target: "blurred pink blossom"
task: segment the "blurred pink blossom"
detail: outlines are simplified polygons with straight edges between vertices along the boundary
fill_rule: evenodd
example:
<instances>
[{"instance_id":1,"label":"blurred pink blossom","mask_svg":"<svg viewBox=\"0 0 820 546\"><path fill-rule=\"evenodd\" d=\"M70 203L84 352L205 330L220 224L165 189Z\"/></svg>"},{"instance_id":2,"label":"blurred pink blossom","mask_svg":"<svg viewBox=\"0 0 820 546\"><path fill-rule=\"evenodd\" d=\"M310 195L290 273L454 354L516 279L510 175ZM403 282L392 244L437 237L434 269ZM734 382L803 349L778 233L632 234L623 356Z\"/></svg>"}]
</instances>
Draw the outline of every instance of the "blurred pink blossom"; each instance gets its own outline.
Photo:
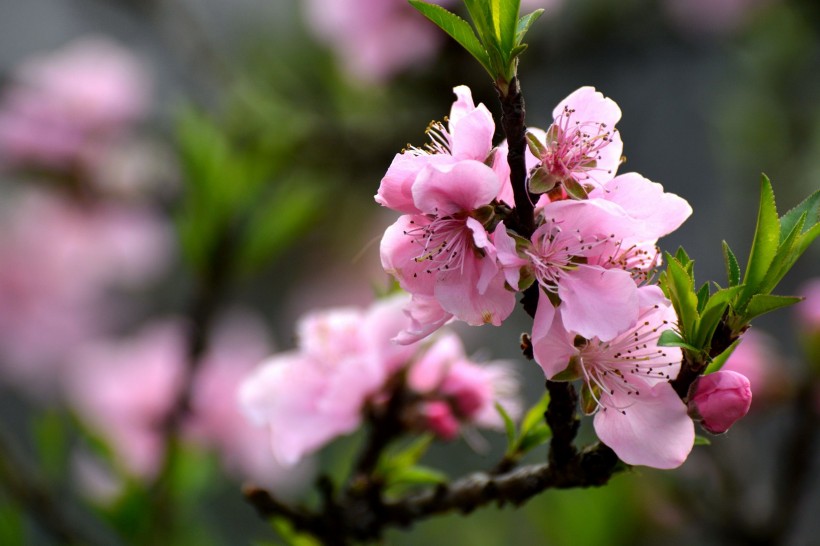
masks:
<instances>
[{"instance_id":1,"label":"blurred pink blossom","mask_svg":"<svg viewBox=\"0 0 820 546\"><path fill-rule=\"evenodd\" d=\"M662 7L672 22L683 29L697 33L716 34L723 34L731 32L745 23L758 10L776 0L664 0Z\"/></svg>"},{"instance_id":2,"label":"blurred pink blossom","mask_svg":"<svg viewBox=\"0 0 820 546\"><path fill-rule=\"evenodd\" d=\"M103 37L87 37L68 44L62 50L30 58L15 70L12 76L12 84L3 96L0 112L0 161L17 167L64 170L94 165L102 149L128 126L146 114L151 86L145 67L131 52Z\"/></svg>"},{"instance_id":3,"label":"blurred pink blossom","mask_svg":"<svg viewBox=\"0 0 820 546\"><path fill-rule=\"evenodd\" d=\"M468 359L460 339L452 333L445 333L437 340L410 366L408 376L408 387L425 398L424 411L430 429L444 439L454 438L461 424L493 428L503 428L503 421L494 407L497 401L513 419L519 414L521 409L518 397L518 384L511 365L505 362L476 363ZM449 408L449 412L443 412L442 402Z\"/></svg>"},{"instance_id":4,"label":"blurred pink blossom","mask_svg":"<svg viewBox=\"0 0 820 546\"><path fill-rule=\"evenodd\" d=\"M800 288L799 293L806 299L796 306L796 310L798 321L798 325L801 330L811 335L820 335L820 278L815 278L807 282Z\"/></svg>"},{"instance_id":5,"label":"blurred pink blossom","mask_svg":"<svg viewBox=\"0 0 820 546\"><path fill-rule=\"evenodd\" d=\"M404 70L431 61L447 36L404 0L306 0L304 4L307 25L317 38L333 48L346 72L353 78L368 83L382 83ZM453 0L438 0L440 5L453 5Z\"/></svg>"},{"instance_id":6,"label":"blurred pink blossom","mask_svg":"<svg viewBox=\"0 0 820 546\"><path fill-rule=\"evenodd\" d=\"M723 366L722 370L735 372L741 374L747 378L755 395L759 397L765 397L776 394L783 386L784 378L778 378L776 371L781 360L775 348L775 341L764 333L754 330L748 330L742 337L741 341Z\"/></svg>"},{"instance_id":7,"label":"blurred pink blossom","mask_svg":"<svg viewBox=\"0 0 820 546\"><path fill-rule=\"evenodd\" d=\"M169 256L170 234L165 225L147 209L109 204L78 204L52 196L32 192L19 197L1 221L0 243L0 360L7 376L34 392L48 393L57 378L56 369L75 345L103 332L116 317L116 308L107 293L114 287L132 287L143 284L161 271Z\"/></svg>"},{"instance_id":8,"label":"blurred pink blossom","mask_svg":"<svg viewBox=\"0 0 820 546\"><path fill-rule=\"evenodd\" d=\"M184 330L178 322L168 321L147 326L132 339L117 341L102 341L89 344L75 355L65 380L66 395L69 402L84 423L112 449L116 467L124 474L145 480L153 478L159 469L164 451L163 426L172 408L185 376Z\"/></svg>"},{"instance_id":9,"label":"blurred pink blossom","mask_svg":"<svg viewBox=\"0 0 820 546\"><path fill-rule=\"evenodd\" d=\"M293 469L284 469L271 454L267 432L250 424L239 409L239 386L244 378L271 350L264 327L254 316L245 314L229 317L215 333L211 343L212 347L199 367L191 387L191 413L186 432L198 443L211 447L217 451L226 470L238 478L250 480L255 484L276 489L278 493L298 488L307 479L310 469L309 463Z\"/></svg>"},{"instance_id":10,"label":"blurred pink blossom","mask_svg":"<svg viewBox=\"0 0 820 546\"><path fill-rule=\"evenodd\" d=\"M398 333L407 328L411 319L403 312L409 301L409 295L397 295L377 302L365 310L349 307L313 312L299 322L297 349L275 355L249 374L240 388L240 399L245 413L252 422L269 429L273 454L282 465L292 465L337 437L352 432L363 424L368 407L379 409L404 371L408 370L407 387L414 402L403 408L402 420L408 428L432 430L444 438L452 438L461 424L497 427L503 426L493 404L498 401L512 414L518 414L517 383L507 365L496 363L480 366L467 359L459 339L447 334L431 345L393 343Z\"/></svg>"},{"instance_id":11,"label":"blurred pink blossom","mask_svg":"<svg viewBox=\"0 0 820 546\"><path fill-rule=\"evenodd\" d=\"M724 433L739 419L746 415L751 405L752 399L752 389L749 381L743 374L723 369L714 373L702 376L697 381L695 385L695 393L689 401L689 408L694 417L701 420L701 424L705 430L715 434Z\"/></svg>"}]
</instances>

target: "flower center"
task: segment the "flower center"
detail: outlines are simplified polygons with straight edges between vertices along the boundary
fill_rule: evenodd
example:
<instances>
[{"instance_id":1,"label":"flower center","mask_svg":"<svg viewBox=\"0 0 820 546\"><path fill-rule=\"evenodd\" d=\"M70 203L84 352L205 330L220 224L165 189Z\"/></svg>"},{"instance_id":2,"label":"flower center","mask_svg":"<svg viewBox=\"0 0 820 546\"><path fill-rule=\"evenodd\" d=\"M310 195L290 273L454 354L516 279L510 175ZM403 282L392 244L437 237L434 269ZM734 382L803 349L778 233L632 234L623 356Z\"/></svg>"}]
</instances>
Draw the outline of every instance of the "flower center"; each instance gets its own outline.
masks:
<instances>
[{"instance_id":1,"label":"flower center","mask_svg":"<svg viewBox=\"0 0 820 546\"><path fill-rule=\"evenodd\" d=\"M587 342L580 350L580 362L584 378L598 408L605 411L610 408L625 414L626 410L641 397L640 385L652 384L662 381L670 381L677 372L676 365L680 363L680 358L665 348L657 346L657 341L662 331L669 328L669 321L653 315L658 310L658 305L641 311L636 327L607 342L601 342L596 338ZM616 394L624 395L632 401L627 404L614 402ZM641 377L644 381L634 382L634 377Z\"/></svg>"},{"instance_id":2,"label":"flower center","mask_svg":"<svg viewBox=\"0 0 820 546\"><path fill-rule=\"evenodd\" d=\"M549 226L533 243L531 248L524 252L530 260L537 282L546 290L555 293L557 292L557 285L565 272L576 268L579 263L585 263L585 255L591 250L607 240L596 237L584 237L578 229L573 231L565 230L554 220L546 220L545 225Z\"/></svg>"},{"instance_id":3,"label":"flower center","mask_svg":"<svg viewBox=\"0 0 820 546\"><path fill-rule=\"evenodd\" d=\"M600 153L603 148L613 141L612 136L617 129L609 130L606 124L600 122L572 120L575 110L565 106L548 131L546 141L546 150L541 159L544 166L552 175L562 179L573 178L579 181L584 181L590 179L589 173L593 171L605 171L598 167L598 161L602 159ZM611 175L611 169L606 171Z\"/></svg>"},{"instance_id":4,"label":"flower center","mask_svg":"<svg viewBox=\"0 0 820 546\"><path fill-rule=\"evenodd\" d=\"M413 227L404 231L420 249L420 253L413 259L418 263L426 263L425 273L452 271L463 272L466 256L468 252L474 251L472 231L467 227L466 218L418 216L409 222Z\"/></svg>"}]
</instances>

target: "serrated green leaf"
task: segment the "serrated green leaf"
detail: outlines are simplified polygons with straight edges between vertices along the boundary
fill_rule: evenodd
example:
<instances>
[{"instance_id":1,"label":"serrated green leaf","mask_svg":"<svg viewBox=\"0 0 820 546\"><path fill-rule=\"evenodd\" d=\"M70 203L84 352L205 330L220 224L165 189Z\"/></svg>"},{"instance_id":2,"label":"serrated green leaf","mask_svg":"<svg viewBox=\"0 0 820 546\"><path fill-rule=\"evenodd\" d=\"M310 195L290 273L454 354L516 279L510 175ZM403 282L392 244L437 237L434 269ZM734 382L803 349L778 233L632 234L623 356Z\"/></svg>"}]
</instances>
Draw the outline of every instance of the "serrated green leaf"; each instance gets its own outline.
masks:
<instances>
[{"instance_id":1,"label":"serrated green leaf","mask_svg":"<svg viewBox=\"0 0 820 546\"><path fill-rule=\"evenodd\" d=\"M774 290L779 282L791 268L794 264L799 256L796 252L803 226L807 215L803 213L787 235L780 243L774 258L765 276L757 289L757 293L762 294L769 294Z\"/></svg>"},{"instance_id":2,"label":"serrated green leaf","mask_svg":"<svg viewBox=\"0 0 820 546\"><path fill-rule=\"evenodd\" d=\"M496 25L496 30L499 43L502 49L507 55L506 61L508 64L513 57L512 52L516 45L516 38L517 24L520 7L520 0L492 0L493 8L493 14Z\"/></svg>"},{"instance_id":3,"label":"serrated green leaf","mask_svg":"<svg viewBox=\"0 0 820 546\"><path fill-rule=\"evenodd\" d=\"M705 350L709 348L711 344L711 340L731 301L742 289L742 285L733 287L721 289L712 294L700 315L697 330L693 335L692 342Z\"/></svg>"},{"instance_id":4,"label":"serrated green leaf","mask_svg":"<svg viewBox=\"0 0 820 546\"><path fill-rule=\"evenodd\" d=\"M662 332L658 339L657 344L660 347L678 347L686 349L695 353L700 353L700 349L688 343L676 332L672 330L667 330Z\"/></svg>"},{"instance_id":5,"label":"serrated green leaf","mask_svg":"<svg viewBox=\"0 0 820 546\"><path fill-rule=\"evenodd\" d=\"M522 45L523 39L533 23L544 13L544 9L538 9L531 13L521 17L518 21L516 30L515 43L517 45Z\"/></svg>"},{"instance_id":6,"label":"serrated green leaf","mask_svg":"<svg viewBox=\"0 0 820 546\"><path fill-rule=\"evenodd\" d=\"M713 373L721 369L739 344L743 338L737 338L730 346L717 356L713 358L705 370L704 374L708 374Z\"/></svg>"},{"instance_id":7,"label":"serrated green leaf","mask_svg":"<svg viewBox=\"0 0 820 546\"><path fill-rule=\"evenodd\" d=\"M471 54L485 69L492 77L496 77L487 49L482 43L469 23L455 14L437 5L417 0L409 0L410 4L455 40ZM483 31L484 22L479 22L471 10L471 15L480 35ZM469 10L469 5L475 2L466 2Z\"/></svg>"},{"instance_id":8,"label":"serrated green leaf","mask_svg":"<svg viewBox=\"0 0 820 546\"><path fill-rule=\"evenodd\" d=\"M519 441L518 452L524 454L537 447L544 444L551 436L551 429L543 422L539 422L525 434L524 433Z\"/></svg>"},{"instance_id":9,"label":"serrated green leaf","mask_svg":"<svg viewBox=\"0 0 820 546\"><path fill-rule=\"evenodd\" d=\"M692 261L685 250L681 245L677 250L674 257L685 267Z\"/></svg>"},{"instance_id":10,"label":"serrated green leaf","mask_svg":"<svg viewBox=\"0 0 820 546\"><path fill-rule=\"evenodd\" d=\"M525 436L533 427L539 423L544 423L544 415L547 410L550 398L548 392L545 392L536 404L529 409L525 415L521 423L521 437Z\"/></svg>"},{"instance_id":11,"label":"serrated green leaf","mask_svg":"<svg viewBox=\"0 0 820 546\"><path fill-rule=\"evenodd\" d=\"M509 414L499 402L495 402L495 408L501 417L504 424L507 439L508 451L514 449L517 434L516 430L516 426Z\"/></svg>"},{"instance_id":12,"label":"serrated green leaf","mask_svg":"<svg viewBox=\"0 0 820 546\"><path fill-rule=\"evenodd\" d=\"M763 314L785 307L795 304L802 301L803 297L789 296L784 296L768 294L755 294L751 299L746 307L745 311L742 315L746 322L750 321L754 318Z\"/></svg>"},{"instance_id":13,"label":"serrated green leaf","mask_svg":"<svg viewBox=\"0 0 820 546\"><path fill-rule=\"evenodd\" d=\"M710 293L709 286L708 282L702 285L698 290L696 294L697 295L698 303L697 308L699 313L702 311L709 299Z\"/></svg>"},{"instance_id":14,"label":"serrated green leaf","mask_svg":"<svg viewBox=\"0 0 820 546\"><path fill-rule=\"evenodd\" d=\"M762 175L760 193L761 191L757 223L743 282L745 287L736 306L741 314L752 296L758 293L758 288L763 280L776 254L780 238L780 223L777 213L774 194L771 183L766 175Z\"/></svg>"},{"instance_id":15,"label":"serrated green leaf","mask_svg":"<svg viewBox=\"0 0 820 546\"><path fill-rule=\"evenodd\" d=\"M780 220L781 226L780 238L781 243L791 231L801 216L805 213L806 217L804 226L807 230L812 228L820 222L820 190L817 190L806 199L783 215Z\"/></svg>"},{"instance_id":16,"label":"serrated green leaf","mask_svg":"<svg viewBox=\"0 0 820 546\"><path fill-rule=\"evenodd\" d=\"M739 284L741 273L737 259L726 241L722 241L722 246L725 266L726 268L729 287L733 287Z\"/></svg>"},{"instance_id":17,"label":"serrated green leaf","mask_svg":"<svg viewBox=\"0 0 820 546\"><path fill-rule=\"evenodd\" d=\"M467 8L470 17L476 28L478 38L488 51L494 45L498 45L495 36L492 14L490 4L485 0L464 0L464 3Z\"/></svg>"},{"instance_id":18,"label":"serrated green leaf","mask_svg":"<svg viewBox=\"0 0 820 546\"><path fill-rule=\"evenodd\" d=\"M694 446L706 446L711 445L711 440L706 437L700 435L696 435L695 438L694 442Z\"/></svg>"},{"instance_id":19,"label":"serrated green leaf","mask_svg":"<svg viewBox=\"0 0 820 546\"><path fill-rule=\"evenodd\" d=\"M689 339L694 330L698 316L697 307L698 301L694 289L694 281L684 265L676 258L667 253L667 266L665 280L669 292L668 296L672 302L678 317L680 332L684 339Z\"/></svg>"},{"instance_id":20,"label":"serrated green leaf","mask_svg":"<svg viewBox=\"0 0 820 546\"><path fill-rule=\"evenodd\" d=\"M813 226L802 233L796 244L794 261L796 261L807 249L810 244L820 236L820 223Z\"/></svg>"}]
</instances>

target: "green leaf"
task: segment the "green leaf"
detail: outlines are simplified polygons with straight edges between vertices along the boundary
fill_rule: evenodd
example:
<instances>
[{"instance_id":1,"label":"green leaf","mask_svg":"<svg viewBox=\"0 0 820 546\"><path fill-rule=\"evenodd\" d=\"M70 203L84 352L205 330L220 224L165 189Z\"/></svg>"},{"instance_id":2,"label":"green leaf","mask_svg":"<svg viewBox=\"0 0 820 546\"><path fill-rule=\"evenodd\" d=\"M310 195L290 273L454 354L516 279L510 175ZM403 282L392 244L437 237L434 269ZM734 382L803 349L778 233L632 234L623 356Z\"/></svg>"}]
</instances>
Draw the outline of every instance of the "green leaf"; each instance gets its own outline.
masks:
<instances>
[{"instance_id":1,"label":"green leaf","mask_svg":"<svg viewBox=\"0 0 820 546\"><path fill-rule=\"evenodd\" d=\"M730 301L742 290L743 285L735 286L735 287L720 289L713 294L709 299L700 315L698 323L697 332L693 332L692 343L706 350L710 347L712 338L729 305Z\"/></svg>"},{"instance_id":2,"label":"green leaf","mask_svg":"<svg viewBox=\"0 0 820 546\"><path fill-rule=\"evenodd\" d=\"M797 247L806 217L804 212L783 240L781 240L774 258L765 276L761 282L756 292L760 294L769 294L774 290L779 282L791 268L799 257Z\"/></svg>"},{"instance_id":3,"label":"green leaf","mask_svg":"<svg viewBox=\"0 0 820 546\"><path fill-rule=\"evenodd\" d=\"M747 322L760 315L785 307L795 304L803 300L803 297L789 296L784 296L768 294L757 294L752 297L747 306L743 315L744 318Z\"/></svg>"},{"instance_id":4,"label":"green leaf","mask_svg":"<svg viewBox=\"0 0 820 546\"><path fill-rule=\"evenodd\" d=\"M393 487L397 485L422 485L443 483L448 480L447 475L442 472L432 468L424 466L412 466L403 468L391 475L387 485L389 487Z\"/></svg>"},{"instance_id":5,"label":"green leaf","mask_svg":"<svg viewBox=\"0 0 820 546\"><path fill-rule=\"evenodd\" d=\"M812 228L820 222L820 190L817 190L806 199L783 215L780 220L781 225L780 240L783 241L797 223L799 219L804 213L806 214L805 227L807 230Z\"/></svg>"},{"instance_id":6,"label":"green leaf","mask_svg":"<svg viewBox=\"0 0 820 546\"><path fill-rule=\"evenodd\" d=\"M515 39L515 45L522 45L523 39L533 23L544 13L544 9L539 9L531 13L522 17L518 20Z\"/></svg>"},{"instance_id":7,"label":"green leaf","mask_svg":"<svg viewBox=\"0 0 820 546\"><path fill-rule=\"evenodd\" d=\"M694 289L694 281L686 267L676 258L667 253L667 267L664 277L668 297L672 302L678 317L680 332L684 339L690 339L698 319L697 305L698 301ZM691 265L692 261L688 261L687 265ZM683 257L688 260L684 253Z\"/></svg>"},{"instance_id":8,"label":"green leaf","mask_svg":"<svg viewBox=\"0 0 820 546\"><path fill-rule=\"evenodd\" d=\"M509 63L513 57L512 53L514 48L517 44L516 39L518 16L520 9L520 0L492 0L493 14L495 21L497 34L499 43L503 52L506 52L506 62Z\"/></svg>"},{"instance_id":9,"label":"green leaf","mask_svg":"<svg viewBox=\"0 0 820 546\"><path fill-rule=\"evenodd\" d=\"M547 410L550 399L548 392L545 392L536 404L531 407L525 415L521 423L521 436L525 435L539 423L544 423L544 415Z\"/></svg>"},{"instance_id":10,"label":"green leaf","mask_svg":"<svg viewBox=\"0 0 820 546\"><path fill-rule=\"evenodd\" d=\"M275 517L270 520L271 525L279 536L285 541L288 546L321 546L321 542L317 539L309 535L300 533L296 531L288 520L282 517Z\"/></svg>"},{"instance_id":11,"label":"green leaf","mask_svg":"<svg viewBox=\"0 0 820 546\"><path fill-rule=\"evenodd\" d=\"M265 266L281 252L293 243L303 231L309 227L319 211L324 196L315 185L308 180L303 182L295 181L284 184L259 203L249 215L237 245L236 261L241 271L246 274L253 273Z\"/></svg>"},{"instance_id":12,"label":"green leaf","mask_svg":"<svg viewBox=\"0 0 820 546\"><path fill-rule=\"evenodd\" d=\"M741 273L737 259L727 243L724 241L722 242L724 261L726 267L728 282L730 287L738 285L740 281L740 277Z\"/></svg>"},{"instance_id":13,"label":"green leaf","mask_svg":"<svg viewBox=\"0 0 820 546\"><path fill-rule=\"evenodd\" d=\"M697 354L701 352L700 349L688 343L676 332L672 330L667 330L662 332L657 341L657 345L661 347L677 347L684 348Z\"/></svg>"},{"instance_id":14,"label":"green leaf","mask_svg":"<svg viewBox=\"0 0 820 546\"><path fill-rule=\"evenodd\" d=\"M694 442L694 446L706 446L711 445L711 440L708 438L700 435L696 435L695 438Z\"/></svg>"},{"instance_id":15,"label":"green leaf","mask_svg":"<svg viewBox=\"0 0 820 546\"><path fill-rule=\"evenodd\" d=\"M705 370L704 374L708 374L713 373L721 369L739 344L742 338L737 338L730 346L717 356L713 358Z\"/></svg>"},{"instance_id":16,"label":"green leaf","mask_svg":"<svg viewBox=\"0 0 820 546\"><path fill-rule=\"evenodd\" d=\"M777 213L774 195L771 183L764 174L761 180L761 195L756 228L743 282L745 288L741 295L737 305L738 310L741 314L752 296L758 293L758 288L765 277L779 246L780 232L780 224Z\"/></svg>"},{"instance_id":17,"label":"green leaf","mask_svg":"<svg viewBox=\"0 0 820 546\"><path fill-rule=\"evenodd\" d=\"M503 421L507 438L508 452L513 450L516 443L516 426L509 414L500 403L496 402L495 407Z\"/></svg>"},{"instance_id":18,"label":"green leaf","mask_svg":"<svg viewBox=\"0 0 820 546\"><path fill-rule=\"evenodd\" d=\"M551 436L551 430L544 422L540 422L523 434L519 441L518 452L524 454L537 447L544 444Z\"/></svg>"},{"instance_id":19,"label":"green leaf","mask_svg":"<svg viewBox=\"0 0 820 546\"><path fill-rule=\"evenodd\" d=\"M709 283L704 283L696 293L698 301L697 307L698 313L703 312L702 311L709 299L710 293L709 287Z\"/></svg>"},{"instance_id":20,"label":"green leaf","mask_svg":"<svg viewBox=\"0 0 820 546\"><path fill-rule=\"evenodd\" d=\"M492 77L496 78L487 50L477 36L469 23L455 14L437 5L427 3L420 0L409 0L410 4L455 40L471 54L485 69ZM481 32L482 28L471 10L471 16Z\"/></svg>"}]
</instances>

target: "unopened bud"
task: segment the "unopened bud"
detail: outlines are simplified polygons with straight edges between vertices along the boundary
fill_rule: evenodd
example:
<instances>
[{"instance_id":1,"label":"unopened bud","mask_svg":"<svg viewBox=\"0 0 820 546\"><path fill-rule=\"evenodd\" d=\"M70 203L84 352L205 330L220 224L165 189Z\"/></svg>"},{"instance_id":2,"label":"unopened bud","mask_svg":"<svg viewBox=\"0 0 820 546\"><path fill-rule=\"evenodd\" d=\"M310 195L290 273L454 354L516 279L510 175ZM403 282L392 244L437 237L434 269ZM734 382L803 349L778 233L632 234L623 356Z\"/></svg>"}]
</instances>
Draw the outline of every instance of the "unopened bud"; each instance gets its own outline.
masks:
<instances>
[{"instance_id":1,"label":"unopened bud","mask_svg":"<svg viewBox=\"0 0 820 546\"><path fill-rule=\"evenodd\" d=\"M746 414L750 408L752 397L750 382L744 375L732 371L722 370L717 372L700 377L694 386L694 392L689 401L689 412L695 419L699 419L704 429L714 434L725 433L735 422Z\"/></svg>"}]
</instances>

